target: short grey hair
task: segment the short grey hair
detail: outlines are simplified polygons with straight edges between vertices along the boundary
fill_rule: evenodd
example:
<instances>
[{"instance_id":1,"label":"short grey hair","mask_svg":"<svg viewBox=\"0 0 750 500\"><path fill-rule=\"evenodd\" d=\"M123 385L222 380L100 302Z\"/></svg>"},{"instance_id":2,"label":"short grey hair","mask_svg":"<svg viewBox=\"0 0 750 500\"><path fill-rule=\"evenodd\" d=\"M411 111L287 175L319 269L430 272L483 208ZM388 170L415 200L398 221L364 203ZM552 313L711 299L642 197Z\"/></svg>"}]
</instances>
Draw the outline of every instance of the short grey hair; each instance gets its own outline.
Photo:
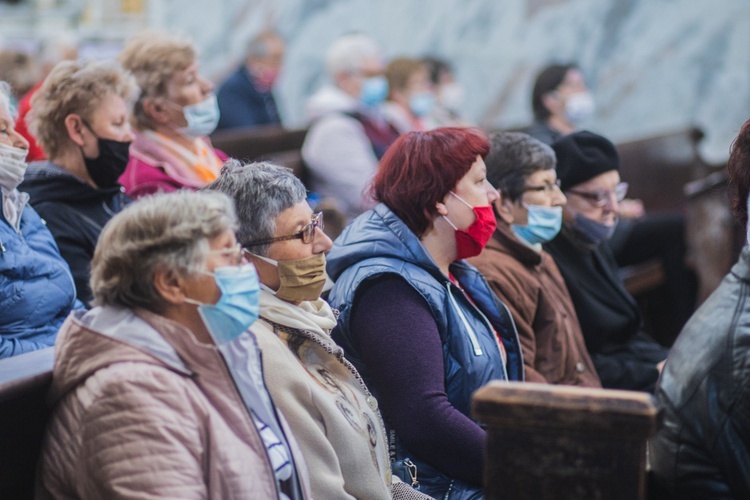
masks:
<instances>
[{"instance_id":1,"label":"short grey hair","mask_svg":"<svg viewBox=\"0 0 750 500\"><path fill-rule=\"evenodd\" d=\"M556 156L553 149L546 144L524 133L516 132L494 132L489 135L490 152L484 160L487 168L487 178L491 185L497 189L506 197L515 202L523 195L527 178L537 171L555 169L556 165Z\"/></svg>"},{"instance_id":2,"label":"short grey hair","mask_svg":"<svg viewBox=\"0 0 750 500\"><path fill-rule=\"evenodd\" d=\"M219 177L203 189L220 191L233 199L237 210L239 221L239 228L237 232L237 239L244 247L251 242L275 237L276 218L284 211L306 200L307 194L303 183L294 175L290 169L267 162L257 162L244 165L236 160L229 160L222 168ZM266 256L270 244L248 248L255 254Z\"/></svg>"},{"instance_id":3,"label":"short grey hair","mask_svg":"<svg viewBox=\"0 0 750 500\"><path fill-rule=\"evenodd\" d=\"M12 98L11 100L12 93L10 85L4 81L0 81L0 108L4 109L11 117L15 118L16 111L12 104Z\"/></svg>"},{"instance_id":4,"label":"short grey hair","mask_svg":"<svg viewBox=\"0 0 750 500\"><path fill-rule=\"evenodd\" d=\"M227 231L236 231L236 215L230 198L218 192L193 192L185 190L174 193L158 194L142 198L128 206L109 221L101 233L93 256L90 284L96 305L104 305L146 309L156 313L162 313L167 305L154 285L154 274L157 269L163 269L185 277L204 270L210 249L209 241Z\"/></svg>"},{"instance_id":5,"label":"short grey hair","mask_svg":"<svg viewBox=\"0 0 750 500\"><path fill-rule=\"evenodd\" d=\"M352 33L340 36L329 48L326 54L325 62L328 73L332 77L342 73L346 73L355 72L359 70L363 61L369 58L382 58L382 53L380 48L376 41L367 35L360 33Z\"/></svg>"},{"instance_id":6,"label":"short grey hair","mask_svg":"<svg viewBox=\"0 0 750 500\"><path fill-rule=\"evenodd\" d=\"M263 59L267 57L269 53L268 42L271 40L275 40L284 41L276 31L266 29L254 36L248 43L246 49L246 57L249 58Z\"/></svg>"}]
</instances>

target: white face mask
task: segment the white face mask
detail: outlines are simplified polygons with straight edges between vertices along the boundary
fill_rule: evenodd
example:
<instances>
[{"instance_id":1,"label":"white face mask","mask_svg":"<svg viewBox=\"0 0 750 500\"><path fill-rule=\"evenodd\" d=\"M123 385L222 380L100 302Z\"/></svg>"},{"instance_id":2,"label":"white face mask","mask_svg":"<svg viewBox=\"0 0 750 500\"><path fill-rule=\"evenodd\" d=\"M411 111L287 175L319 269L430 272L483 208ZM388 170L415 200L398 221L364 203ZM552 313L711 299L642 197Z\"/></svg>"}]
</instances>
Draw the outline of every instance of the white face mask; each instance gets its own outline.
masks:
<instances>
[{"instance_id":1,"label":"white face mask","mask_svg":"<svg viewBox=\"0 0 750 500\"><path fill-rule=\"evenodd\" d=\"M0 186L6 191L12 191L22 182L26 169L27 164L25 160L28 153L28 149L16 148L0 142Z\"/></svg>"},{"instance_id":2,"label":"white face mask","mask_svg":"<svg viewBox=\"0 0 750 500\"><path fill-rule=\"evenodd\" d=\"M464 89L458 82L452 82L442 86L439 91L439 101L443 107L457 114L462 108L464 100Z\"/></svg>"},{"instance_id":3,"label":"white face mask","mask_svg":"<svg viewBox=\"0 0 750 500\"><path fill-rule=\"evenodd\" d=\"M210 135L217 127L219 120L219 109L216 94L212 92L208 97L201 102L183 107L183 114L187 122L187 126L177 129L179 133L189 138L194 139Z\"/></svg>"},{"instance_id":4,"label":"white face mask","mask_svg":"<svg viewBox=\"0 0 750 500\"><path fill-rule=\"evenodd\" d=\"M587 91L571 95L566 99L564 112L566 119L572 124L577 125L592 117L595 111L595 104L592 95Z\"/></svg>"}]
</instances>

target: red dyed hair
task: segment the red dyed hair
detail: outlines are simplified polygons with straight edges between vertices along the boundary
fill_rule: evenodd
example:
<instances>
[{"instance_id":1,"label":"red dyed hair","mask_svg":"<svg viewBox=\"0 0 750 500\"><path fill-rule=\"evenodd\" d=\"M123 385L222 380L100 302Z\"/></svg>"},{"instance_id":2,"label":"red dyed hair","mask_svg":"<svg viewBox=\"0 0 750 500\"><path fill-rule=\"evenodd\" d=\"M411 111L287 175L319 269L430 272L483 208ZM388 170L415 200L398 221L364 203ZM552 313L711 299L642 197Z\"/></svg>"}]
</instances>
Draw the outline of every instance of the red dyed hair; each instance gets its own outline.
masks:
<instances>
[{"instance_id":1,"label":"red dyed hair","mask_svg":"<svg viewBox=\"0 0 750 500\"><path fill-rule=\"evenodd\" d=\"M731 207L736 219L741 223L744 228L747 225L748 217L747 201L750 190L750 119L743 124L737 137L734 141L732 145L727 167L729 176L728 191Z\"/></svg>"},{"instance_id":2,"label":"red dyed hair","mask_svg":"<svg viewBox=\"0 0 750 500\"><path fill-rule=\"evenodd\" d=\"M489 152L490 146L485 133L480 129L447 127L425 132L410 132L399 137L389 148L381 160L370 189L375 199L386 204L416 235L421 237L431 226L433 217L437 212L436 203L442 201L445 197L468 172L479 156L485 158Z\"/></svg>"}]
</instances>

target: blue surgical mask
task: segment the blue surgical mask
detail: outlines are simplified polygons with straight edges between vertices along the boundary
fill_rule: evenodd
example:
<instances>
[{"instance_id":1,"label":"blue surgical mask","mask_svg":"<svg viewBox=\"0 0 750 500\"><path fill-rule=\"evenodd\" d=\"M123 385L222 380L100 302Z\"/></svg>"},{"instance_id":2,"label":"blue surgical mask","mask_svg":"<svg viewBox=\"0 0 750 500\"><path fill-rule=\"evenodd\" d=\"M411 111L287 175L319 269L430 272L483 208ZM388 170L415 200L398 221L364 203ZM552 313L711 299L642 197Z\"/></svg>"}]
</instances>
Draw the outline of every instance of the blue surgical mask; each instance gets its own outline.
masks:
<instances>
[{"instance_id":1,"label":"blue surgical mask","mask_svg":"<svg viewBox=\"0 0 750 500\"><path fill-rule=\"evenodd\" d=\"M210 135L217 127L219 120L219 109L216 95L212 92L208 97L201 102L183 107L183 113L188 126L177 129L177 132L187 137L194 139Z\"/></svg>"},{"instance_id":2,"label":"blue surgical mask","mask_svg":"<svg viewBox=\"0 0 750 500\"><path fill-rule=\"evenodd\" d=\"M524 205L527 210L527 225L511 225L512 230L519 238L532 245L548 242L554 238L558 233L561 227L562 221L562 206L551 207L536 205Z\"/></svg>"},{"instance_id":3,"label":"blue surgical mask","mask_svg":"<svg viewBox=\"0 0 750 500\"><path fill-rule=\"evenodd\" d=\"M386 98L388 94L389 88L387 79L383 76L377 76L368 78L363 82L359 98L362 104L367 107L374 107L380 105Z\"/></svg>"},{"instance_id":4,"label":"blue surgical mask","mask_svg":"<svg viewBox=\"0 0 750 500\"><path fill-rule=\"evenodd\" d=\"M435 97L431 92L421 92L412 95L409 100L409 106L411 111L415 116L420 117L428 115L432 110L436 102Z\"/></svg>"},{"instance_id":5,"label":"blue surgical mask","mask_svg":"<svg viewBox=\"0 0 750 500\"><path fill-rule=\"evenodd\" d=\"M609 225L603 224L589 219L577 213L572 224L572 228L578 236L582 238L586 242L597 246L604 241L610 239L615 230L617 223L617 219L613 225Z\"/></svg>"},{"instance_id":6,"label":"blue surgical mask","mask_svg":"<svg viewBox=\"0 0 750 500\"><path fill-rule=\"evenodd\" d=\"M238 266L228 266L216 268L213 273L207 273L213 276L222 294L217 304L205 304L186 297L186 302L198 305L198 311L207 329L217 345L222 345L235 339L248 329L259 317L259 296L260 286L256 270L252 264L245 264Z\"/></svg>"}]
</instances>

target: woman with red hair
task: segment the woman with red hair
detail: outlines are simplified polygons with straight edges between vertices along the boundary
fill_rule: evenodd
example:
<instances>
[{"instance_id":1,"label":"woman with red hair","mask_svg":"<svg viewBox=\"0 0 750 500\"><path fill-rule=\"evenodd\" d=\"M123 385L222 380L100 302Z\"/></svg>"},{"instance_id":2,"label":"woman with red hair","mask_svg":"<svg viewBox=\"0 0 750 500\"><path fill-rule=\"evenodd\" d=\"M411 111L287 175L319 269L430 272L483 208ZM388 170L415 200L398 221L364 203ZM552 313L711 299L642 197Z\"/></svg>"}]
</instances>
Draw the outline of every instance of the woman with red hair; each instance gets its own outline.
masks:
<instances>
[{"instance_id":1,"label":"woman with red hair","mask_svg":"<svg viewBox=\"0 0 750 500\"><path fill-rule=\"evenodd\" d=\"M489 144L481 130L444 128L428 132L412 132L399 137L384 155L371 187L378 206L360 216L340 235L328 257L328 274L336 281L328 301L341 312L337 329L332 333L377 398L389 432L394 473L432 497L442 498L450 491L450 498L481 498L485 432L470 416L471 394L491 379L523 379L523 367L516 330L505 306L498 301L482 276L463 259L479 254L495 230L495 218L491 206L499 195L486 179L485 157L489 151Z\"/></svg>"}]
</instances>

